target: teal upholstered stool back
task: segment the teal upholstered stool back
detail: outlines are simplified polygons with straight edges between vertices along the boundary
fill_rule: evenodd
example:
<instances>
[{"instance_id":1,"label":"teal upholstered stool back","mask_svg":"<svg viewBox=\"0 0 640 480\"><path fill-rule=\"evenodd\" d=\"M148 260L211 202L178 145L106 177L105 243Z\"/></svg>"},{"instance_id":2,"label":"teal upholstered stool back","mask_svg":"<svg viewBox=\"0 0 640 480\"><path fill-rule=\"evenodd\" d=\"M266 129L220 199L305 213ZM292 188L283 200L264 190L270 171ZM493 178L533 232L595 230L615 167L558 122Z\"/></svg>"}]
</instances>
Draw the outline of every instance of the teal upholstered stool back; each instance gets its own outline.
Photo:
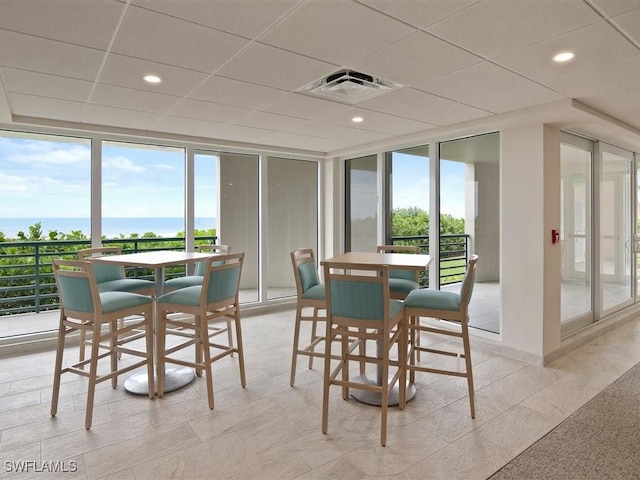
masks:
<instances>
[{"instance_id":1,"label":"teal upholstered stool back","mask_svg":"<svg viewBox=\"0 0 640 480\"><path fill-rule=\"evenodd\" d=\"M304 263L298 266L298 271L302 287L302 291L304 292L315 286L320 284L319 278L317 270L315 263L310 262Z\"/></svg>"},{"instance_id":2,"label":"teal upholstered stool back","mask_svg":"<svg viewBox=\"0 0 640 480\"><path fill-rule=\"evenodd\" d=\"M102 283L110 281L118 280L124 278L123 270L121 266L117 265L111 265L96 263L94 267L95 278L97 283Z\"/></svg>"},{"instance_id":3,"label":"teal upholstered stool back","mask_svg":"<svg viewBox=\"0 0 640 480\"><path fill-rule=\"evenodd\" d=\"M125 278L124 270L122 266L118 265L114 265L95 263L93 270L96 282L97 284L118 280ZM92 248L78 251L78 259L83 260L91 257L109 255L118 255L122 253L121 249L118 247L100 247L98 248Z\"/></svg>"},{"instance_id":4,"label":"teal upholstered stool back","mask_svg":"<svg viewBox=\"0 0 640 480\"><path fill-rule=\"evenodd\" d=\"M207 291L207 304L215 303L236 296L238 292L239 282L241 270L241 264L235 263L230 266L220 265L212 265L212 269L209 274L209 279Z\"/></svg>"},{"instance_id":5,"label":"teal upholstered stool back","mask_svg":"<svg viewBox=\"0 0 640 480\"><path fill-rule=\"evenodd\" d=\"M65 309L81 312L92 313L94 309L91 286L89 276L87 270L67 270L55 269L58 286L58 290L61 306Z\"/></svg>"},{"instance_id":6,"label":"teal upholstered stool back","mask_svg":"<svg viewBox=\"0 0 640 480\"><path fill-rule=\"evenodd\" d=\"M333 315L358 319L379 320L383 320L384 316L384 288L383 283L376 281L345 281L334 279L329 279L330 299L330 308Z\"/></svg>"},{"instance_id":7,"label":"teal upholstered stool back","mask_svg":"<svg viewBox=\"0 0 640 480\"><path fill-rule=\"evenodd\" d=\"M474 287L476 274L476 266L478 259L478 255L473 254L470 258L466 273L464 277L461 285L460 294L461 301L464 302L467 307L470 302Z\"/></svg>"}]
</instances>

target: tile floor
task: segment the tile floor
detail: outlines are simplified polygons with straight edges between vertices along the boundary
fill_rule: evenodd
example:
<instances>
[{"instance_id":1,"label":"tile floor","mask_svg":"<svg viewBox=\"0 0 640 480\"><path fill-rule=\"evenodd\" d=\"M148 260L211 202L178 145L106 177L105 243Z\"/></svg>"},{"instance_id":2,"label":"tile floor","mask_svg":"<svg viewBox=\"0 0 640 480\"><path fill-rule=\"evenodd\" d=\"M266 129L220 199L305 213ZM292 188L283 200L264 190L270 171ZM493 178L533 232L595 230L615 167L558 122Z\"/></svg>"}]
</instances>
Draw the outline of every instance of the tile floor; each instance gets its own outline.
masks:
<instances>
[{"instance_id":1,"label":"tile floor","mask_svg":"<svg viewBox=\"0 0 640 480\"><path fill-rule=\"evenodd\" d=\"M387 447L379 446L379 408L341 399L339 388L332 388L328 435L321 433L321 364L309 370L304 359L299 362L296 387L289 386L293 310L243 318L248 384L246 390L240 387L235 357L214 364L215 410L208 410L203 377L190 385L155 401L128 394L120 387L111 390L108 381L98 386L93 428L83 429L86 380L69 374L62 386L58 417L49 417L54 353L46 352L0 357L0 472L2 478L50 478L46 464L76 471L58 474L56 478L103 479L276 479L337 478L360 479L484 479L551 429L640 360L640 319L628 323L544 368L484 352L472 344L476 393L476 420L470 418L465 379L419 374L417 378L418 395L402 410L390 408ZM15 472L18 462L32 462L28 471ZM67 358L77 356L77 349L68 348Z\"/></svg>"}]
</instances>

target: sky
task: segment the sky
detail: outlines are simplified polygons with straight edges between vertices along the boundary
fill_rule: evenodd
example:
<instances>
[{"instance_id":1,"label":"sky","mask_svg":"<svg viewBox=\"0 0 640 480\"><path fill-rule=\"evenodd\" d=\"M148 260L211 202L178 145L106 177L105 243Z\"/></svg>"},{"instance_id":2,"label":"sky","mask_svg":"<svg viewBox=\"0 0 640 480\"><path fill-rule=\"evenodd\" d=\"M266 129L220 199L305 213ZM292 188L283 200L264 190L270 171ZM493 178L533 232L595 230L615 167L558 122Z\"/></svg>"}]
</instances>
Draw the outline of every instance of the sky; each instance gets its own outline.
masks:
<instances>
[{"instance_id":1,"label":"sky","mask_svg":"<svg viewBox=\"0 0 640 480\"><path fill-rule=\"evenodd\" d=\"M90 217L90 143L83 141L72 143L65 141L38 141L29 139L0 136L0 207L0 218ZM182 217L184 213L184 154L182 149L153 147L137 148L129 144L106 142L103 151L102 187L103 217ZM214 193L217 184L215 162L217 157L210 155L196 155L196 216L216 217L217 199Z\"/></svg>"},{"instance_id":2,"label":"sky","mask_svg":"<svg viewBox=\"0 0 640 480\"><path fill-rule=\"evenodd\" d=\"M82 139L72 142L67 138L51 136L42 141L17 136L0 136L0 218L90 217L90 143ZM182 217L184 213L184 154L182 149L165 147L145 147L106 141L103 148L102 192L104 217ZM418 207L428 211L429 187L427 158L394 152L394 180L393 207ZM215 217L217 213L217 171L215 155L198 154L196 158L196 196L195 201L196 217ZM441 168L442 212L464 217L464 163L442 161Z\"/></svg>"},{"instance_id":3,"label":"sky","mask_svg":"<svg viewBox=\"0 0 640 480\"><path fill-rule=\"evenodd\" d=\"M394 152L393 157L393 208L416 207L429 211L429 158L425 157ZM440 164L441 192L441 212L450 214L459 218L464 218L465 198L465 163L450 161L443 159Z\"/></svg>"}]
</instances>

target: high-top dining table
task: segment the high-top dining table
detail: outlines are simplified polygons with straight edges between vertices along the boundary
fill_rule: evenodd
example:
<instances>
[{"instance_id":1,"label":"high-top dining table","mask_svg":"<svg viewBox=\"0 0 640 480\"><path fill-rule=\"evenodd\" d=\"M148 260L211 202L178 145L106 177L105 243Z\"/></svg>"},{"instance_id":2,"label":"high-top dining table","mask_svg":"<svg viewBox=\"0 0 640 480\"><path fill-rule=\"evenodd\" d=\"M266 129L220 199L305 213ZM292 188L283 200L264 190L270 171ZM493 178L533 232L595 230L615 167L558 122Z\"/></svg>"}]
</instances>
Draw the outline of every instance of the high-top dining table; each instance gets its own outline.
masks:
<instances>
[{"instance_id":1,"label":"high-top dining table","mask_svg":"<svg viewBox=\"0 0 640 480\"><path fill-rule=\"evenodd\" d=\"M348 264L385 265L393 269L426 270L431 262L431 256L424 254L397 253L355 252L348 252L324 260L321 264L328 262L344 263ZM379 393L362 390L356 390L350 395L360 402L372 405L381 405L381 396ZM378 367L375 380L370 379L365 375L357 377L362 383L373 383L377 385L382 385L382 373L379 364ZM399 390L397 384L388 396L388 405L397 405L399 402ZM414 398L416 391L416 387L411 383L407 383L406 400L408 401ZM382 345L379 341L377 344L377 354L380 359L382 356Z\"/></svg>"},{"instance_id":2,"label":"high-top dining table","mask_svg":"<svg viewBox=\"0 0 640 480\"><path fill-rule=\"evenodd\" d=\"M155 295L156 299L164 293L164 271L165 267L196 263L218 254L163 250L157 251L148 251L129 254L111 255L87 258L91 262L111 264L134 267L149 268L154 269L155 289ZM165 385L164 392L170 392L181 388L192 382L195 377L195 371L191 368L180 366L168 366L165 370ZM131 393L141 395L148 395L148 382L146 372L139 372L125 379L124 386L125 390ZM157 303L154 307L154 334L156 329L158 319ZM154 359L158 350L157 345L154 351Z\"/></svg>"}]
</instances>

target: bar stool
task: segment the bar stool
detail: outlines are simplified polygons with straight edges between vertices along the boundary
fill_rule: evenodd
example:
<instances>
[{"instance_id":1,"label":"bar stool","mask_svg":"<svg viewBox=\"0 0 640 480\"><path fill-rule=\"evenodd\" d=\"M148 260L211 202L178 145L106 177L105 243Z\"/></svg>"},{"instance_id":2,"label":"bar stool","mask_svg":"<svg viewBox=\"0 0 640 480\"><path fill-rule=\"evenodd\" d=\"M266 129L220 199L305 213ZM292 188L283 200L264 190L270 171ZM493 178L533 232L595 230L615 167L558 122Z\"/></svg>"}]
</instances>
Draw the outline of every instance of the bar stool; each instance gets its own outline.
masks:
<instances>
[{"instance_id":1,"label":"bar stool","mask_svg":"<svg viewBox=\"0 0 640 480\"><path fill-rule=\"evenodd\" d=\"M57 412L61 375L65 373L72 373L89 378L85 420L85 429L91 428L96 384L110 379L116 389L118 376L142 366L146 366L149 386L148 397L154 399L153 344L153 299L148 296L127 292L99 292L93 266L90 262L78 261L53 260L53 268L60 300L60 313L51 409L51 417L55 416ZM63 355L67 337L76 331L92 333L92 340L89 358L63 368ZM117 355L120 351L143 359L119 369ZM110 373L98 374L99 361L105 358L110 358ZM146 340L146 350L125 346L143 336ZM127 326L117 320L133 316L133 320ZM88 371L83 368L89 364Z\"/></svg>"},{"instance_id":2,"label":"bar stool","mask_svg":"<svg viewBox=\"0 0 640 480\"><path fill-rule=\"evenodd\" d=\"M409 343L410 347L408 369L410 373L410 383L414 382L416 371L463 377L467 379L471 413L471 417L475 419L473 375L468 327L469 316L468 307L472 295L478 258L478 255L472 255L459 293L430 289L421 289L412 291L404 301L406 319L410 335ZM465 371L441 369L416 364L416 356L418 352L423 352L456 358L464 358L465 364ZM462 338L463 353L425 347L421 347L418 341L421 331L444 336ZM438 320L433 324L420 324L420 317L430 317Z\"/></svg>"}]
</instances>

